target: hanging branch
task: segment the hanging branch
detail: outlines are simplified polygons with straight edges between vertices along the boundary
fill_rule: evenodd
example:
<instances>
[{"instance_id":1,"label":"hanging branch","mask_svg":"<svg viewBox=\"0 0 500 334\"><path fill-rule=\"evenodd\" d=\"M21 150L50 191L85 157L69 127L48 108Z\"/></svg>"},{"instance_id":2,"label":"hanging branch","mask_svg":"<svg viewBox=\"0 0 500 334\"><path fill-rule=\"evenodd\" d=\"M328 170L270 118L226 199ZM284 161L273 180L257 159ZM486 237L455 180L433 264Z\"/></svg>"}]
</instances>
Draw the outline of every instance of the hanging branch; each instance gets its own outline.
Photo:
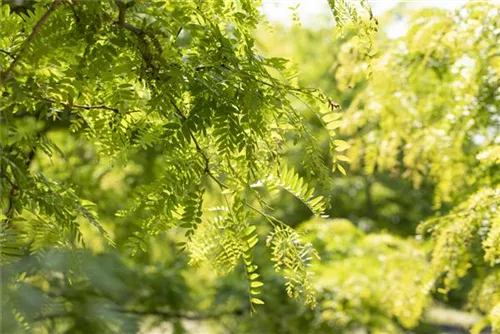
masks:
<instances>
[{"instance_id":1,"label":"hanging branch","mask_svg":"<svg viewBox=\"0 0 500 334\"><path fill-rule=\"evenodd\" d=\"M147 33L143 30L126 22L126 11L129 7L133 6L133 2L125 3L120 0L115 0L115 3L119 10L118 24L124 28L133 32L143 44L147 47L147 42L144 38ZM194 143L197 151L202 157L205 163L205 173L222 188L227 188L227 186L220 182L216 176L214 175L209 167L209 159L200 146L192 131L188 129L190 136ZM187 121L187 118L177 105L172 97L168 98L175 110L175 114L184 122ZM146 52L142 52L144 61L151 69L153 73L157 73L157 69L152 63L152 56ZM154 45L158 50L161 55L162 52L161 47L156 37L151 35L147 35L152 39Z\"/></svg>"},{"instance_id":2,"label":"hanging branch","mask_svg":"<svg viewBox=\"0 0 500 334\"><path fill-rule=\"evenodd\" d=\"M176 319L199 321L214 319L218 319L227 316L241 316L245 314L245 310L241 309L237 309L230 311L225 311L218 313L209 313L205 314L174 312L176 311L168 312L170 311L148 310L136 310L121 308L110 308L110 311L116 312L132 316L142 317L147 316L154 316L159 317L165 320ZM41 321L50 319L67 318L72 318L74 315L71 313L54 313L52 314L42 315L35 318L37 321Z\"/></svg>"},{"instance_id":3,"label":"hanging branch","mask_svg":"<svg viewBox=\"0 0 500 334\"><path fill-rule=\"evenodd\" d=\"M6 174L6 170L2 168L2 176L11 184L11 188L9 192L8 199L8 207L6 213L6 218L2 220L1 228L8 228L12 227L11 222L14 216L15 211L14 204L14 198L16 195L16 193L19 189L18 185L9 179ZM33 145L29 153L28 152L27 160L25 164L27 168L29 168L34 158L36 151L36 147L37 146Z\"/></svg>"},{"instance_id":4,"label":"hanging branch","mask_svg":"<svg viewBox=\"0 0 500 334\"><path fill-rule=\"evenodd\" d=\"M62 0L56 0L52 2L50 7L40 19L33 28L32 32L24 42L21 47L17 55L12 62L7 70L1 75L0 86L4 83L3 82L9 78L14 68L19 62L23 57L29 45L40 31L43 25L47 20L51 13L54 11L61 1Z\"/></svg>"},{"instance_id":5,"label":"hanging branch","mask_svg":"<svg viewBox=\"0 0 500 334\"><path fill-rule=\"evenodd\" d=\"M0 52L5 54L13 59L15 59L15 56L11 55L13 54L5 50L1 49L0 48Z\"/></svg>"},{"instance_id":6,"label":"hanging branch","mask_svg":"<svg viewBox=\"0 0 500 334\"><path fill-rule=\"evenodd\" d=\"M209 159L201 148L196 138L193 133L189 128L188 130L189 134L195 145L197 151L202 157L205 163L205 173L221 187L221 189L226 189L229 188L225 185L214 175L209 167ZM172 97L170 97L170 101L176 111L176 115L184 122L187 121L187 117L185 116L177 105Z\"/></svg>"}]
</instances>

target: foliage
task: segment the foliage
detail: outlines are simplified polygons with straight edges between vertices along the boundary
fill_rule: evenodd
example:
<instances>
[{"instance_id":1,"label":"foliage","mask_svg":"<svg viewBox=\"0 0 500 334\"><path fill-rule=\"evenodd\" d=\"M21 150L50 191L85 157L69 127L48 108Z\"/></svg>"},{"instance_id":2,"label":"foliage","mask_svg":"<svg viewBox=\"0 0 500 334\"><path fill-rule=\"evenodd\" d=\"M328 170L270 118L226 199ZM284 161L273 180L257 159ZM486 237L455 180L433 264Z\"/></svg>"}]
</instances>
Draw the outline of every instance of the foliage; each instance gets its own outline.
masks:
<instances>
[{"instance_id":1,"label":"foliage","mask_svg":"<svg viewBox=\"0 0 500 334\"><path fill-rule=\"evenodd\" d=\"M51 250L42 256L26 258L24 261L14 262L2 268L3 287L9 287L2 292L2 331L9 333L44 333L43 328L50 332L95 333L112 332L139 332L137 318L144 314L159 312L174 318L185 311L193 301L183 294L187 288L187 284L175 263L170 267L164 266L151 266L144 268L124 263L117 254L110 253L95 255L84 250L68 251ZM19 272L24 273L20 282ZM142 305L139 310L135 305Z\"/></svg>"},{"instance_id":2,"label":"foliage","mask_svg":"<svg viewBox=\"0 0 500 334\"><path fill-rule=\"evenodd\" d=\"M61 1L38 1L25 12L13 13L8 4L1 6L2 36L0 43L2 72L1 186L2 204L1 256L10 283L3 310L10 305L20 328L29 331L33 323L51 316L41 303L33 305L30 312L23 313L24 304L15 305L18 277L30 281L23 268L15 266L26 258L29 263L40 263L52 251L67 257L92 243L91 249L106 254L114 248L139 257L149 248L151 240L171 229L184 229L184 240L176 238L179 244L191 257L190 264L198 264L207 261L221 274L233 271L240 262L246 268L250 307L264 302L259 296L262 284L253 256L259 237L253 217L260 215L273 226L268 239L277 271L286 268L288 294L313 306L316 302L307 268L308 254L313 252L308 245L301 245L293 230L273 216L267 201L278 186L297 197L315 214L321 215L326 207L323 200L307 182L312 175L323 180L331 178L335 169L344 170L338 163L327 163L320 154L321 149L303 114L291 103L290 96L304 100L331 131L328 116L332 104L325 95L314 89L305 89L294 84L285 59L263 57L256 52L252 33L261 18L255 2L209 2ZM52 283L49 278L66 268L75 278L63 278L73 285L87 285L90 290L74 290L77 296L107 293L86 276L84 264L79 274L65 259L60 266L48 271L33 264L32 279L45 281L36 296L51 295ZM309 143L304 159L311 162L309 172L300 177L281 159L282 145L291 134ZM75 330L118 331L120 324L87 323L72 313L77 306L69 297L57 319L72 318ZM334 157L346 144L330 137L329 148ZM271 191L260 191L251 185L260 183ZM122 259L108 265L120 268Z\"/></svg>"},{"instance_id":3,"label":"foliage","mask_svg":"<svg viewBox=\"0 0 500 334\"><path fill-rule=\"evenodd\" d=\"M453 12L431 10L411 11L402 5L380 18L383 26L390 30L392 23L403 22L408 25L408 32L400 38L389 39L380 34L375 42L376 55L369 55L360 48L352 32L346 30L342 39L329 43L329 29L308 30L293 28L294 38L278 37L279 42L287 45L285 56L297 55L298 66L302 71L301 81L305 84L316 82L345 109L338 135L351 145L346 154L350 161L349 178L334 180L334 189L339 195L332 197L330 216L349 217L363 229L369 231L389 230L393 234L412 235L419 220L424 222L417 228L421 236L432 235L430 270L427 281L436 288L429 290L435 300L452 306L481 312L488 316L474 328L479 331L490 322L497 331L497 296L496 275L498 264L497 208L498 202L498 112L499 106L498 5L484 3L467 5ZM264 46L276 57L285 53L271 49L272 42ZM328 62L323 62L324 54L336 50ZM367 79L368 66L372 68L373 77ZM362 272L361 278L370 275ZM370 288L379 288L377 283Z\"/></svg>"},{"instance_id":4,"label":"foliage","mask_svg":"<svg viewBox=\"0 0 500 334\"><path fill-rule=\"evenodd\" d=\"M431 303L430 292L432 285L430 267L427 262L425 249L422 244L415 241L396 237L388 234L366 234L346 220L329 220L320 222L313 219L300 227L308 232L307 237L319 251L322 261L314 266L318 274L317 285L323 294L331 297L323 299L320 307L322 319L340 330L344 328L362 326L379 333L396 333L401 331L401 327L411 328L417 325L423 311Z\"/></svg>"},{"instance_id":5,"label":"foliage","mask_svg":"<svg viewBox=\"0 0 500 334\"><path fill-rule=\"evenodd\" d=\"M385 74L374 77L353 101L346 112L345 133L353 136L353 148L349 155L354 166L359 166L361 159L367 174L379 169L399 172L411 179L416 187L422 184L424 175L430 175L436 184L434 207L439 208L443 203L456 201L457 196L464 196L477 180L474 174L477 167L475 155L496 141L498 118L494 113L498 106L498 56L497 48L498 8L492 4L467 5L455 14L444 12L437 14L433 11L418 12L410 20L410 29L405 37L396 41L371 64L376 72ZM346 91L349 85L364 85L359 68L366 67L366 62L360 62L352 70L345 66L337 74L341 87ZM339 55L340 63L349 62L348 52L351 48L346 48L346 53ZM471 175L471 178L463 178L464 174Z\"/></svg>"},{"instance_id":6,"label":"foliage","mask_svg":"<svg viewBox=\"0 0 500 334\"><path fill-rule=\"evenodd\" d=\"M353 137L349 157L355 166L361 166L368 175L377 170L387 170L409 178L417 188L428 178L434 183L434 205L437 217L429 219L419 226L420 233L430 232L434 237L431 263L439 293L448 293L450 289L463 287L463 278L468 274L479 287L473 291L490 291L475 301L475 292L471 292L471 308L479 307L481 311L488 313L494 330L498 330L496 308L497 291L492 284L498 264L497 208L498 202L498 161L495 154L499 139L497 110L500 106L498 83L500 79L498 49L498 6L486 4L470 4L453 13L422 11L410 18L410 27L406 36L395 41L371 63L375 72L384 71L384 76L374 76L352 102L347 111L343 131ZM337 73L337 79L348 79L351 85L364 85L363 80L354 71Z\"/></svg>"}]
</instances>

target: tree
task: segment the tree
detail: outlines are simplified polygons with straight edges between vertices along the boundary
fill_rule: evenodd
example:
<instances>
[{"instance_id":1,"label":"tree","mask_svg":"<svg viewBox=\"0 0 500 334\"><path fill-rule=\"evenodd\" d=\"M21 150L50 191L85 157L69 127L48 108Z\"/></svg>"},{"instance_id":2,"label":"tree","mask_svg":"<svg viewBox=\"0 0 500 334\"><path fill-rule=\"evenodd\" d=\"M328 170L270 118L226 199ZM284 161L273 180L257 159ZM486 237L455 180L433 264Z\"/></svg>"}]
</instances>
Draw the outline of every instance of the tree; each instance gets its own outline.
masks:
<instances>
[{"instance_id":1,"label":"tree","mask_svg":"<svg viewBox=\"0 0 500 334\"><path fill-rule=\"evenodd\" d=\"M409 28L406 34L396 39L390 39L379 33L374 43L377 54L368 54L359 48L355 37L348 30L342 39L332 42L329 27L321 30L293 28L291 32L283 32L280 41L266 41L263 47L284 43L289 55L269 47L273 56L293 56L302 72L301 83L307 85L314 82L346 109L338 135L352 145L345 153L350 160L348 177L335 180L335 194L332 199L330 215L351 218L354 223L366 231L413 236L418 225L418 238L423 240L416 249L430 249L429 277L425 278L425 269L413 277L425 284L435 285L428 292L435 301L457 308L464 308L485 315L484 321L477 322L475 332L490 322L497 331L498 276L497 220L498 190L498 160L499 126L496 111L499 107L497 28L498 5L490 4L469 4L454 12L433 9L412 11L402 5L380 18L383 27L391 27L391 22L399 20L406 22ZM368 270L350 276L352 280L368 277L375 272ZM381 284L377 280L368 287L376 291ZM330 273L329 277L341 279L343 275ZM366 71L370 66L373 74L369 79ZM324 62L325 54L329 54L330 62ZM423 237L433 235L429 243ZM355 257L348 261L356 263Z\"/></svg>"},{"instance_id":2,"label":"tree","mask_svg":"<svg viewBox=\"0 0 500 334\"><path fill-rule=\"evenodd\" d=\"M413 12L402 5L380 18L383 28L402 15L408 20L409 32L398 40L385 37L365 2L328 1L338 27L319 30L293 28L276 35L253 34L263 21L254 2L39 1L20 8L3 5L0 50L2 102L0 136L2 227L0 234L2 287L2 331L10 333L147 333L151 328L168 332L309 333L366 331L376 333L440 333L434 316L442 305L479 313L459 313L461 325L479 333L487 325L498 331L498 128L498 53L496 45L498 5L470 4L455 12L428 10ZM295 64L280 57L277 44L289 47Z\"/></svg>"},{"instance_id":3,"label":"tree","mask_svg":"<svg viewBox=\"0 0 500 334\"><path fill-rule=\"evenodd\" d=\"M498 26L498 6L486 4L473 5L469 4L455 13L423 11L414 16L407 36L393 43L399 43L398 47L391 46L372 64L374 71L384 71L391 74L373 78L351 104L346 114L346 132L354 136L350 159L358 165L361 160L366 171L389 170L411 179L417 188L425 178L434 184L434 202L435 216L419 226L420 233L433 235L435 240L431 263L438 292L446 293L454 288L467 289L464 283L467 275L475 288L470 293L470 305L487 313L494 330L498 330L498 290L494 285L498 269L497 226L498 181L497 172L498 164L496 152L499 138L499 125L496 111L499 107L498 86L500 75L496 30Z\"/></svg>"},{"instance_id":4,"label":"tree","mask_svg":"<svg viewBox=\"0 0 500 334\"><path fill-rule=\"evenodd\" d=\"M223 2L58 1L38 1L25 12L12 13L9 5L2 5L1 74L2 103L1 154L2 228L0 237L4 279L2 305L4 331L17 332L36 330L90 332L137 331L137 322L117 314L156 315L181 318L175 292L185 286L179 274L173 274L171 289L165 290L160 306L134 293L136 279L156 287L155 277L150 281L130 268L126 254L149 258L143 254L171 230L178 245L189 255L192 265L208 261L219 273L226 273L243 263L250 309L262 303L260 270L253 257L263 223L271 226L267 239L275 269L284 273L287 294L315 307L316 299L308 265L316 253L293 229L273 215L268 200L280 188L298 198L315 216L321 216L326 208L325 202L306 181L313 176L323 180L331 179L334 169L343 169L338 148L346 143L328 138L329 153L336 159L325 159L311 127L289 98L302 99L314 110L326 133L339 126L332 102L318 90L302 88L292 83L284 59L262 57L255 51L252 33L261 17L253 1ZM307 173L301 176L281 160L283 144L291 134L306 144ZM103 264L111 270L99 272ZM117 321L106 322L107 315Z\"/></svg>"}]
</instances>

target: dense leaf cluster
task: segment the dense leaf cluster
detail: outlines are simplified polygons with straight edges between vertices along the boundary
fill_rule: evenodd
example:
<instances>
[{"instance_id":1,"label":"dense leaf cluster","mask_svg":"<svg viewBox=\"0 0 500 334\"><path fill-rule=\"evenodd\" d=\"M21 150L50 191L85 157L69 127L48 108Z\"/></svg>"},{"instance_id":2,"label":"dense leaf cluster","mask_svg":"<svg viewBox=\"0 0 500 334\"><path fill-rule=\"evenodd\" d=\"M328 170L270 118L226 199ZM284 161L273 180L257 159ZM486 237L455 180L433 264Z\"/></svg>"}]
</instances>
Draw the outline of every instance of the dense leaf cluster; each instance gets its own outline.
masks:
<instances>
[{"instance_id":1,"label":"dense leaf cluster","mask_svg":"<svg viewBox=\"0 0 500 334\"><path fill-rule=\"evenodd\" d=\"M312 305L316 303L308 269L310 246L301 244L295 231L274 216L268 201L279 187L299 198L316 215L321 216L327 205L306 182L312 175L327 182L337 168L346 173L340 163L344 158L336 153L345 149L346 143L329 138L329 155L325 156L303 113L295 108L290 98L303 100L315 112L327 131L340 125L328 116L332 104L325 95L314 89L304 89L293 84L284 59L263 57L256 52L252 32L261 18L256 2L176 1L149 2L116 0L110 1L38 1L29 11L14 13L8 4L1 6L2 36L0 41L2 73L1 142L1 169L2 225L0 233L2 263L12 263L13 270L6 270L7 281L2 310L10 309L21 329L31 330L34 322L51 318L52 303L39 302L27 312L16 293L28 278L22 268L15 265L22 259L38 264L53 249L78 252L88 244L96 251L107 251L113 248L138 256L149 249L151 238L163 236L170 228L185 235L178 243L190 256L192 264L210 263L220 274L232 271L241 263L245 266L251 310L264 301L258 297L263 284L252 254L259 240L254 216L271 225L268 241L277 270L285 271L287 293ZM43 281L38 287L53 300L52 291L59 283L48 278L55 275L66 284L88 286L89 290L75 289L78 296L107 294L105 290L93 286L91 274L77 272L64 260L55 267L31 269L33 280ZM291 136L308 144L304 160L310 163L306 176L299 176L281 160L283 144ZM113 324L83 324L74 311L81 306L63 293L56 299L64 305L54 318L72 320L74 328L87 328L91 331L115 331ZM16 326L14 321L4 324L10 330ZM122 268L119 261L109 266Z\"/></svg>"},{"instance_id":2,"label":"dense leaf cluster","mask_svg":"<svg viewBox=\"0 0 500 334\"><path fill-rule=\"evenodd\" d=\"M340 30L291 28L280 35L257 30L263 19L254 1L73 1L30 2L22 11L12 3L1 6L0 63L1 67L0 156L2 315L0 331L13 333L146 333L152 330L166 332L317 333L369 331L375 333L439 333L439 327L431 324L437 305L472 311L460 314L460 322L477 334L487 327L500 331L500 287L499 144L500 61L498 49L499 11L497 4L470 3L454 12L429 10L411 11L402 4L378 19L389 27L403 15L409 28L405 36L389 39L378 33L377 23L366 2L326 1ZM296 64L284 59L279 44L296 59ZM320 86L326 93L302 86ZM350 219L325 219L326 215Z\"/></svg>"},{"instance_id":3,"label":"dense leaf cluster","mask_svg":"<svg viewBox=\"0 0 500 334\"><path fill-rule=\"evenodd\" d=\"M331 42L327 27L320 30L292 28L288 33L297 37L290 41L280 36L274 38L287 46L288 55L296 55L302 83L317 83L345 109L337 134L351 145L345 154L350 161L348 177L334 181L331 210L327 211L331 216L348 217L363 230L371 232L387 232L407 236L417 234L417 249L429 251L428 261L424 261L419 273L413 273L423 285L417 288L408 283L399 295L410 294L418 289L420 298L428 301L405 304L404 311L413 314L421 325L428 320L420 313L432 305L427 298L433 299L435 305L444 304L478 313L484 316L481 321L471 320L466 327L476 322L474 329L477 333L489 324L498 332L498 235L499 135L500 81L498 43L498 6L490 3L466 4L455 11L428 9L414 11L402 4L379 18L387 32L394 33L401 25L409 28L402 36L390 39L381 34L374 42L375 53L367 52L359 46L355 32L345 31L344 38ZM349 279L356 283L344 290L346 294L356 290L368 276L384 267L385 263L374 264L376 260L365 262L354 255L346 259L350 268L375 266L370 270L350 274ZM398 325L413 327L418 322L399 317L397 307L388 312L397 320L394 328L385 327L382 332L402 332ZM380 319L378 310L363 302L360 312L366 311L366 318L360 322ZM376 279L366 283L367 290L376 292L385 280ZM403 276L392 276L389 284L394 287L407 279ZM283 51L271 49L270 43L265 45L271 55L283 55ZM337 282L343 279L343 274L332 270L330 274ZM341 314L347 307L341 304L333 314ZM324 63L324 55L332 53L331 61ZM331 237L326 239L335 244L343 241ZM415 332L432 330L416 326ZM289 152L290 161L294 160L293 152ZM365 326L372 329L376 327L371 323ZM356 300L353 293L348 300ZM377 307L385 303L377 301ZM318 273L329 269L329 265Z\"/></svg>"}]
</instances>

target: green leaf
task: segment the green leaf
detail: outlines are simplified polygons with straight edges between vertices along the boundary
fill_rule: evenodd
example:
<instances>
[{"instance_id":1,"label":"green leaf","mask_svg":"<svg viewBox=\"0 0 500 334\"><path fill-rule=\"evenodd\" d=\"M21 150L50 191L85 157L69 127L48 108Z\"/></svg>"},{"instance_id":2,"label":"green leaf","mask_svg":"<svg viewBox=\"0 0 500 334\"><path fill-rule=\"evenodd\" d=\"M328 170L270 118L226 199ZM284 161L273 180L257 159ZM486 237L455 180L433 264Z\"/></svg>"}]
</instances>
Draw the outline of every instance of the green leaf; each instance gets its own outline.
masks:
<instances>
[{"instance_id":1,"label":"green leaf","mask_svg":"<svg viewBox=\"0 0 500 334\"><path fill-rule=\"evenodd\" d=\"M260 275L256 273L253 273L249 275L249 279L253 281L254 280L260 276Z\"/></svg>"},{"instance_id":2,"label":"green leaf","mask_svg":"<svg viewBox=\"0 0 500 334\"><path fill-rule=\"evenodd\" d=\"M265 302L260 299L256 298L251 298L251 302L254 304L263 305L264 303Z\"/></svg>"},{"instance_id":3,"label":"green leaf","mask_svg":"<svg viewBox=\"0 0 500 334\"><path fill-rule=\"evenodd\" d=\"M346 175L346 172L342 165L338 164L337 163L337 167L342 174L345 175Z\"/></svg>"},{"instance_id":4,"label":"green leaf","mask_svg":"<svg viewBox=\"0 0 500 334\"><path fill-rule=\"evenodd\" d=\"M260 287L264 285L262 282L257 281L253 281L250 283L250 287L252 288L256 288Z\"/></svg>"}]
</instances>

